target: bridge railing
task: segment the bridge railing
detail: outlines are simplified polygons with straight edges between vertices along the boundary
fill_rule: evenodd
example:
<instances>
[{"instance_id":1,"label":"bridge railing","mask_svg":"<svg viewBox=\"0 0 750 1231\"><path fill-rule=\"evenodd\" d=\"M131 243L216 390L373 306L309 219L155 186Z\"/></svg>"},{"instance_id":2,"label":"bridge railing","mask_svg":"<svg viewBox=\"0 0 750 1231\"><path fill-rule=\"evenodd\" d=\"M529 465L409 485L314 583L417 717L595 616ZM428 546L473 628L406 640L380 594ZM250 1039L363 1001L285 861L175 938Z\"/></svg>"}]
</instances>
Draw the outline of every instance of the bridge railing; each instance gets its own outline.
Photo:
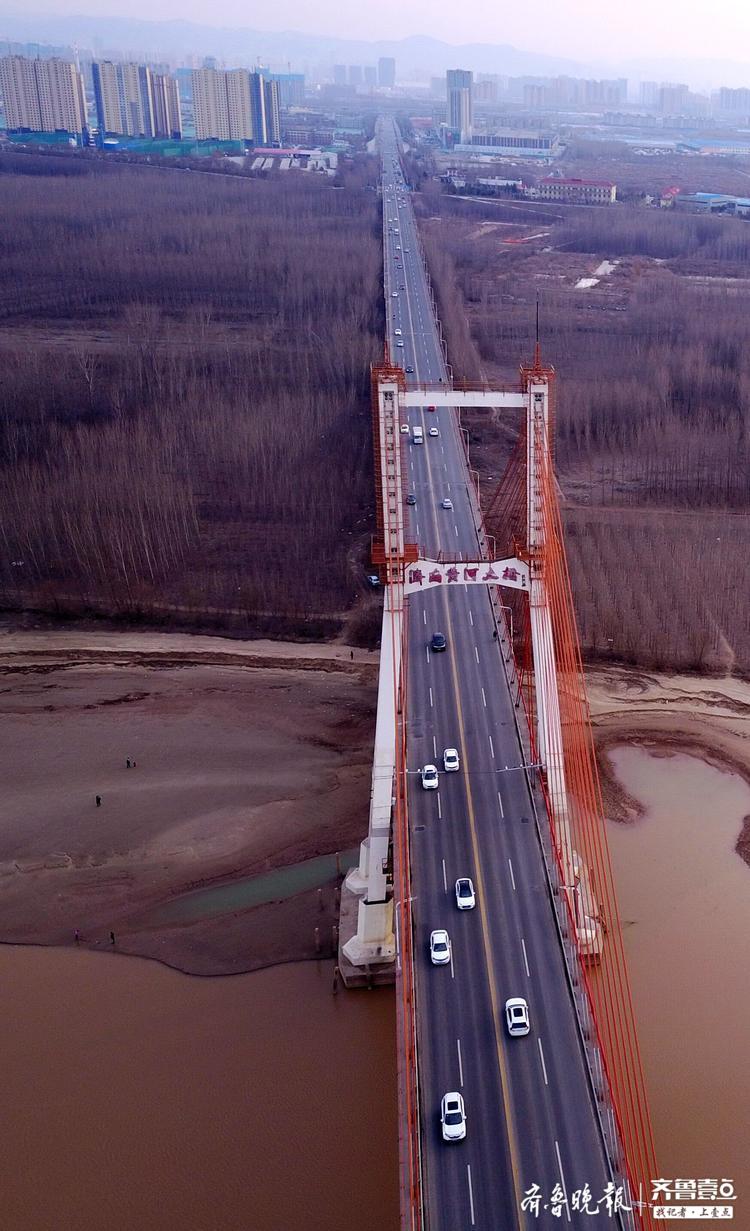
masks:
<instances>
[{"instance_id":1,"label":"bridge railing","mask_svg":"<svg viewBox=\"0 0 750 1231\"><path fill-rule=\"evenodd\" d=\"M575 937L575 925L571 916L569 900L554 844L547 800L535 760L535 752L510 633L497 589L487 588L511 697L514 702L515 723L524 760L524 768L535 825L543 857L548 888L590 1083L593 1100L612 1180L617 1187L621 1186L627 1202L631 1207L642 1194L632 1192L628 1177L627 1161L601 1049L587 976ZM453 415L452 424L465 458L468 473L466 486L481 558L492 558L481 512L478 492L472 482L468 442L457 415ZM447 348L423 249L418 234L415 241L423 267L439 338L446 375L451 379ZM643 1224L635 1209L618 1211L620 1231L637 1231Z\"/></svg>"},{"instance_id":2,"label":"bridge railing","mask_svg":"<svg viewBox=\"0 0 750 1231\"><path fill-rule=\"evenodd\" d=\"M640 1198L641 1194L632 1194L628 1178L626 1158L617 1124L617 1118L598 1038L598 1030L588 989L588 979L575 938L575 927L556 849L553 842L546 794L541 783L510 632L497 587L488 587L488 595L510 694L514 704L515 723L524 760L524 768L535 825L543 856L548 887L590 1082L596 1112L613 1182L622 1188L626 1198ZM481 558L492 558L477 493L472 482L466 484ZM624 1231L637 1231L639 1224L633 1212L619 1212L620 1225ZM470 468L468 445L454 416L454 425Z\"/></svg>"}]
</instances>

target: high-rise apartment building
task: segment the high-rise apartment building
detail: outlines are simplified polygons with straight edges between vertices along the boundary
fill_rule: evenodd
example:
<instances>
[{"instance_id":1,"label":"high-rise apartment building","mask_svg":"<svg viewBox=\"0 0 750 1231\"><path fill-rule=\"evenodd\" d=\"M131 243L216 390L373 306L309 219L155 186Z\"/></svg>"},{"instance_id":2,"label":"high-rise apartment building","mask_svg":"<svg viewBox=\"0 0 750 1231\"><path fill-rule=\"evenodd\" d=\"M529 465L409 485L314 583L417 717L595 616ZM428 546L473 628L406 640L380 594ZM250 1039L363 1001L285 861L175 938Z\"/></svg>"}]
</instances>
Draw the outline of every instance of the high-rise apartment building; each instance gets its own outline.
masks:
<instances>
[{"instance_id":1,"label":"high-rise apartment building","mask_svg":"<svg viewBox=\"0 0 750 1231\"><path fill-rule=\"evenodd\" d=\"M363 80L362 65L350 65L348 68L348 85L357 87L361 85Z\"/></svg>"},{"instance_id":2,"label":"high-rise apartment building","mask_svg":"<svg viewBox=\"0 0 750 1231\"><path fill-rule=\"evenodd\" d=\"M97 122L102 137L107 133L119 133L123 132L120 105L120 98L117 67L112 61L92 62L92 74Z\"/></svg>"},{"instance_id":3,"label":"high-rise apartment building","mask_svg":"<svg viewBox=\"0 0 750 1231\"><path fill-rule=\"evenodd\" d=\"M225 72L213 69L193 70L192 81L196 137L200 139L239 140L252 141L259 145L280 144L281 136L279 84L261 73L239 68Z\"/></svg>"},{"instance_id":4,"label":"high-rise apartment building","mask_svg":"<svg viewBox=\"0 0 750 1231\"><path fill-rule=\"evenodd\" d=\"M347 70L345 65L333 65L333 77L334 85L343 86L347 84Z\"/></svg>"},{"instance_id":5,"label":"high-rise apartment building","mask_svg":"<svg viewBox=\"0 0 750 1231\"><path fill-rule=\"evenodd\" d=\"M251 73L250 78L250 87L252 107L253 131L253 139L257 145L281 145L281 132L279 86L277 81L269 79L260 73Z\"/></svg>"},{"instance_id":6,"label":"high-rise apartment building","mask_svg":"<svg viewBox=\"0 0 750 1231\"><path fill-rule=\"evenodd\" d=\"M305 99L305 75L301 73L272 73L266 74L268 80L277 82L279 90L279 103L281 107L303 106Z\"/></svg>"},{"instance_id":7,"label":"high-rise apartment building","mask_svg":"<svg viewBox=\"0 0 750 1231\"><path fill-rule=\"evenodd\" d=\"M472 133L473 115L473 75L470 70L447 70L446 77L446 86L448 105L448 126L457 133L462 143L470 141Z\"/></svg>"},{"instance_id":8,"label":"high-rise apartment building","mask_svg":"<svg viewBox=\"0 0 750 1231\"><path fill-rule=\"evenodd\" d=\"M381 57L378 62L378 83L381 87L392 88L395 86L396 69L396 62L394 58L390 57Z\"/></svg>"},{"instance_id":9,"label":"high-rise apartment building","mask_svg":"<svg viewBox=\"0 0 750 1231\"><path fill-rule=\"evenodd\" d=\"M124 135L136 137L153 137L153 112L150 84L150 71L147 67L132 63L117 65L120 100L121 128L117 131Z\"/></svg>"},{"instance_id":10,"label":"high-rise apartment building","mask_svg":"<svg viewBox=\"0 0 750 1231\"><path fill-rule=\"evenodd\" d=\"M226 73L213 68L202 68L192 72L192 87L196 137L200 140L212 138L222 140L229 140L229 115L227 94Z\"/></svg>"},{"instance_id":11,"label":"high-rise apartment building","mask_svg":"<svg viewBox=\"0 0 750 1231\"><path fill-rule=\"evenodd\" d=\"M677 115L685 111L688 106L689 88L685 83L662 83L659 88L658 99L659 110L664 114Z\"/></svg>"},{"instance_id":12,"label":"high-rise apartment building","mask_svg":"<svg viewBox=\"0 0 750 1231\"><path fill-rule=\"evenodd\" d=\"M641 81L639 85L639 104L645 107L656 108L658 104L659 90L659 84L654 81Z\"/></svg>"},{"instance_id":13,"label":"high-rise apartment building","mask_svg":"<svg viewBox=\"0 0 750 1231\"><path fill-rule=\"evenodd\" d=\"M750 115L750 88L739 88L735 89L723 87L718 90L718 105L721 111L745 116Z\"/></svg>"},{"instance_id":14,"label":"high-rise apartment building","mask_svg":"<svg viewBox=\"0 0 750 1231\"><path fill-rule=\"evenodd\" d=\"M377 70L375 66L364 66L364 84L369 87L373 87L377 85Z\"/></svg>"},{"instance_id":15,"label":"high-rise apartment building","mask_svg":"<svg viewBox=\"0 0 750 1231\"><path fill-rule=\"evenodd\" d=\"M41 132L57 132L82 133L87 126L84 90L81 75L74 64L54 58L46 60L32 60L25 57L10 55L0 59L0 87L3 97L8 128Z\"/></svg>"},{"instance_id":16,"label":"high-rise apartment building","mask_svg":"<svg viewBox=\"0 0 750 1231\"><path fill-rule=\"evenodd\" d=\"M162 74L154 73L152 77L153 101L154 135L158 137L168 137L179 141L183 134L182 119L178 83L176 79L167 73Z\"/></svg>"},{"instance_id":17,"label":"high-rise apartment building","mask_svg":"<svg viewBox=\"0 0 750 1231\"><path fill-rule=\"evenodd\" d=\"M97 120L102 137L113 135L136 137L181 137L182 129L177 84L170 75L155 73L148 65L102 61L91 64Z\"/></svg>"},{"instance_id":18,"label":"high-rise apartment building","mask_svg":"<svg viewBox=\"0 0 750 1231\"><path fill-rule=\"evenodd\" d=\"M245 69L234 69L223 74L226 84L226 92L228 112L228 131L230 139L252 141L254 137L250 81L251 74Z\"/></svg>"}]
</instances>

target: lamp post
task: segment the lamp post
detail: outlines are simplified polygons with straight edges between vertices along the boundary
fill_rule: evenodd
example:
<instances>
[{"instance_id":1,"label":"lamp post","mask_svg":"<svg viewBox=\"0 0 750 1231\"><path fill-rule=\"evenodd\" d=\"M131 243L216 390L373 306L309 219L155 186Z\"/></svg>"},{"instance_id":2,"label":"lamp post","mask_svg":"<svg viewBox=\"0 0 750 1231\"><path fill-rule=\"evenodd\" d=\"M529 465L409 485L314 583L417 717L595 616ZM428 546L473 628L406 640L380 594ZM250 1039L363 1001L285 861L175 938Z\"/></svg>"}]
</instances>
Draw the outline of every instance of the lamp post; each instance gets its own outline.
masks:
<instances>
[{"instance_id":1,"label":"lamp post","mask_svg":"<svg viewBox=\"0 0 750 1231\"><path fill-rule=\"evenodd\" d=\"M508 605L498 604L502 610L506 611L509 615L510 634L511 640L511 648L513 645L513 614L512 610Z\"/></svg>"}]
</instances>

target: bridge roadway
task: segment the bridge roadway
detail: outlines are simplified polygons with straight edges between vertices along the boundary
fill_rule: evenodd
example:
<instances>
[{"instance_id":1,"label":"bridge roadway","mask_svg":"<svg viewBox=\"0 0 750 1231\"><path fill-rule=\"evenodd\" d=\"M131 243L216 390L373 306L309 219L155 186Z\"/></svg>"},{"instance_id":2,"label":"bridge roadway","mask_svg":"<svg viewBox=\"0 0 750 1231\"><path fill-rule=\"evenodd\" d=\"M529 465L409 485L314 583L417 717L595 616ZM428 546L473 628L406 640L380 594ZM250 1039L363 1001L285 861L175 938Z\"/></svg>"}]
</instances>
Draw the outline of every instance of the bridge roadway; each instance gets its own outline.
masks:
<instances>
[{"instance_id":1,"label":"bridge roadway","mask_svg":"<svg viewBox=\"0 0 750 1231\"><path fill-rule=\"evenodd\" d=\"M461 586L448 595L437 589L409 598L408 699L407 750L425 1202L430 1230L590 1227L590 1215L563 1210L561 1219L542 1208L538 1215L519 1210L523 1192L537 1183L546 1203L556 1183L570 1196L588 1183L596 1203L610 1179L550 900L516 729L487 591ZM390 120L381 127L384 174L384 209L387 219L385 263L389 340L394 360L415 370L406 380L448 380L421 259L412 205L395 161L397 139ZM418 447L404 434L409 489L418 500L410 512L412 533L427 556L437 552L477 554L464 457L454 411L419 409L404 414L401 421L424 426L425 444ZM466 1102L467 1138L461 1143L443 1143L438 1116L443 1093L460 1089ZM523 996L529 1003L531 1034L510 1039L504 1028L504 1003L509 996ZM442 768L443 748L452 746L460 751L460 773L441 773L438 791L423 791L417 770L427 762ZM446 927L453 943L451 968L431 966L427 947L431 929ZM459 875L473 878L478 899L475 911L458 911L453 886ZM446 633L448 652L432 654L428 642L435 631ZM439 507L445 495L453 499L453 511ZM426 434L433 425L440 430L437 439Z\"/></svg>"}]
</instances>

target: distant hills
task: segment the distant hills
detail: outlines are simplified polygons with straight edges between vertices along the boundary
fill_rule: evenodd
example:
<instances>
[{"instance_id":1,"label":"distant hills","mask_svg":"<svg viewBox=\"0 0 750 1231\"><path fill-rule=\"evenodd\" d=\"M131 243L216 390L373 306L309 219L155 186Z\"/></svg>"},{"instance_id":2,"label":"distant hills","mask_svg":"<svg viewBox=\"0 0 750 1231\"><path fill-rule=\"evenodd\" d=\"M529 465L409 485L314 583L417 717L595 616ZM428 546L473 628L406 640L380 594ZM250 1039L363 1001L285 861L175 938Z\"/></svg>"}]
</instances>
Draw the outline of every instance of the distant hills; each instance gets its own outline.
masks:
<instances>
[{"instance_id":1,"label":"distant hills","mask_svg":"<svg viewBox=\"0 0 750 1231\"><path fill-rule=\"evenodd\" d=\"M685 81L694 89L707 89L721 85L750 85L750 63L709 60L675 60L667 57L605 62L552 56L507 45L475 43L455 45L427 36L414 36L398 40L353 40L291 31L271 32L243 28L225 28L185 21L153 21L124 17L20 13L6 13L0 20L0 50L3 39L59 45L74 45L97 52L152 59L212 55L229 64L249 64L257 59L277 69L289 64L297 71L327 70L334 64L374 64L380 56L395 56L399 81L409 82L444 73L447 68L460 67L480 72L511 75L625 76L634 79Z\"/></svg>"},{"instance_id":2,"label":"distant hills","mask_svg":"<svg viewBox=\"0 0 750 1231\"><path fill-rule=\"evenodd\" d=\"M375 64L380 56L395 56L401 80L412 78L418 73L441 73L450 67L467 67L479 71L513 75L571 73L582 71L582 66L574 61L520 50L508 45L469 44L456 47L425 35L396 40L350 40L291 31L270 32L244 28L223 28L180 20L161 21L81 15L67 16L19 13L5 15L0 21L0 38L26 42L35 41L56 45L76 45L98 51L115 50L153 57L176 55L213 55L228 62L261 60L278 67L289 62L298 70L335 64Z\"/></svg>"}]
</instances>

